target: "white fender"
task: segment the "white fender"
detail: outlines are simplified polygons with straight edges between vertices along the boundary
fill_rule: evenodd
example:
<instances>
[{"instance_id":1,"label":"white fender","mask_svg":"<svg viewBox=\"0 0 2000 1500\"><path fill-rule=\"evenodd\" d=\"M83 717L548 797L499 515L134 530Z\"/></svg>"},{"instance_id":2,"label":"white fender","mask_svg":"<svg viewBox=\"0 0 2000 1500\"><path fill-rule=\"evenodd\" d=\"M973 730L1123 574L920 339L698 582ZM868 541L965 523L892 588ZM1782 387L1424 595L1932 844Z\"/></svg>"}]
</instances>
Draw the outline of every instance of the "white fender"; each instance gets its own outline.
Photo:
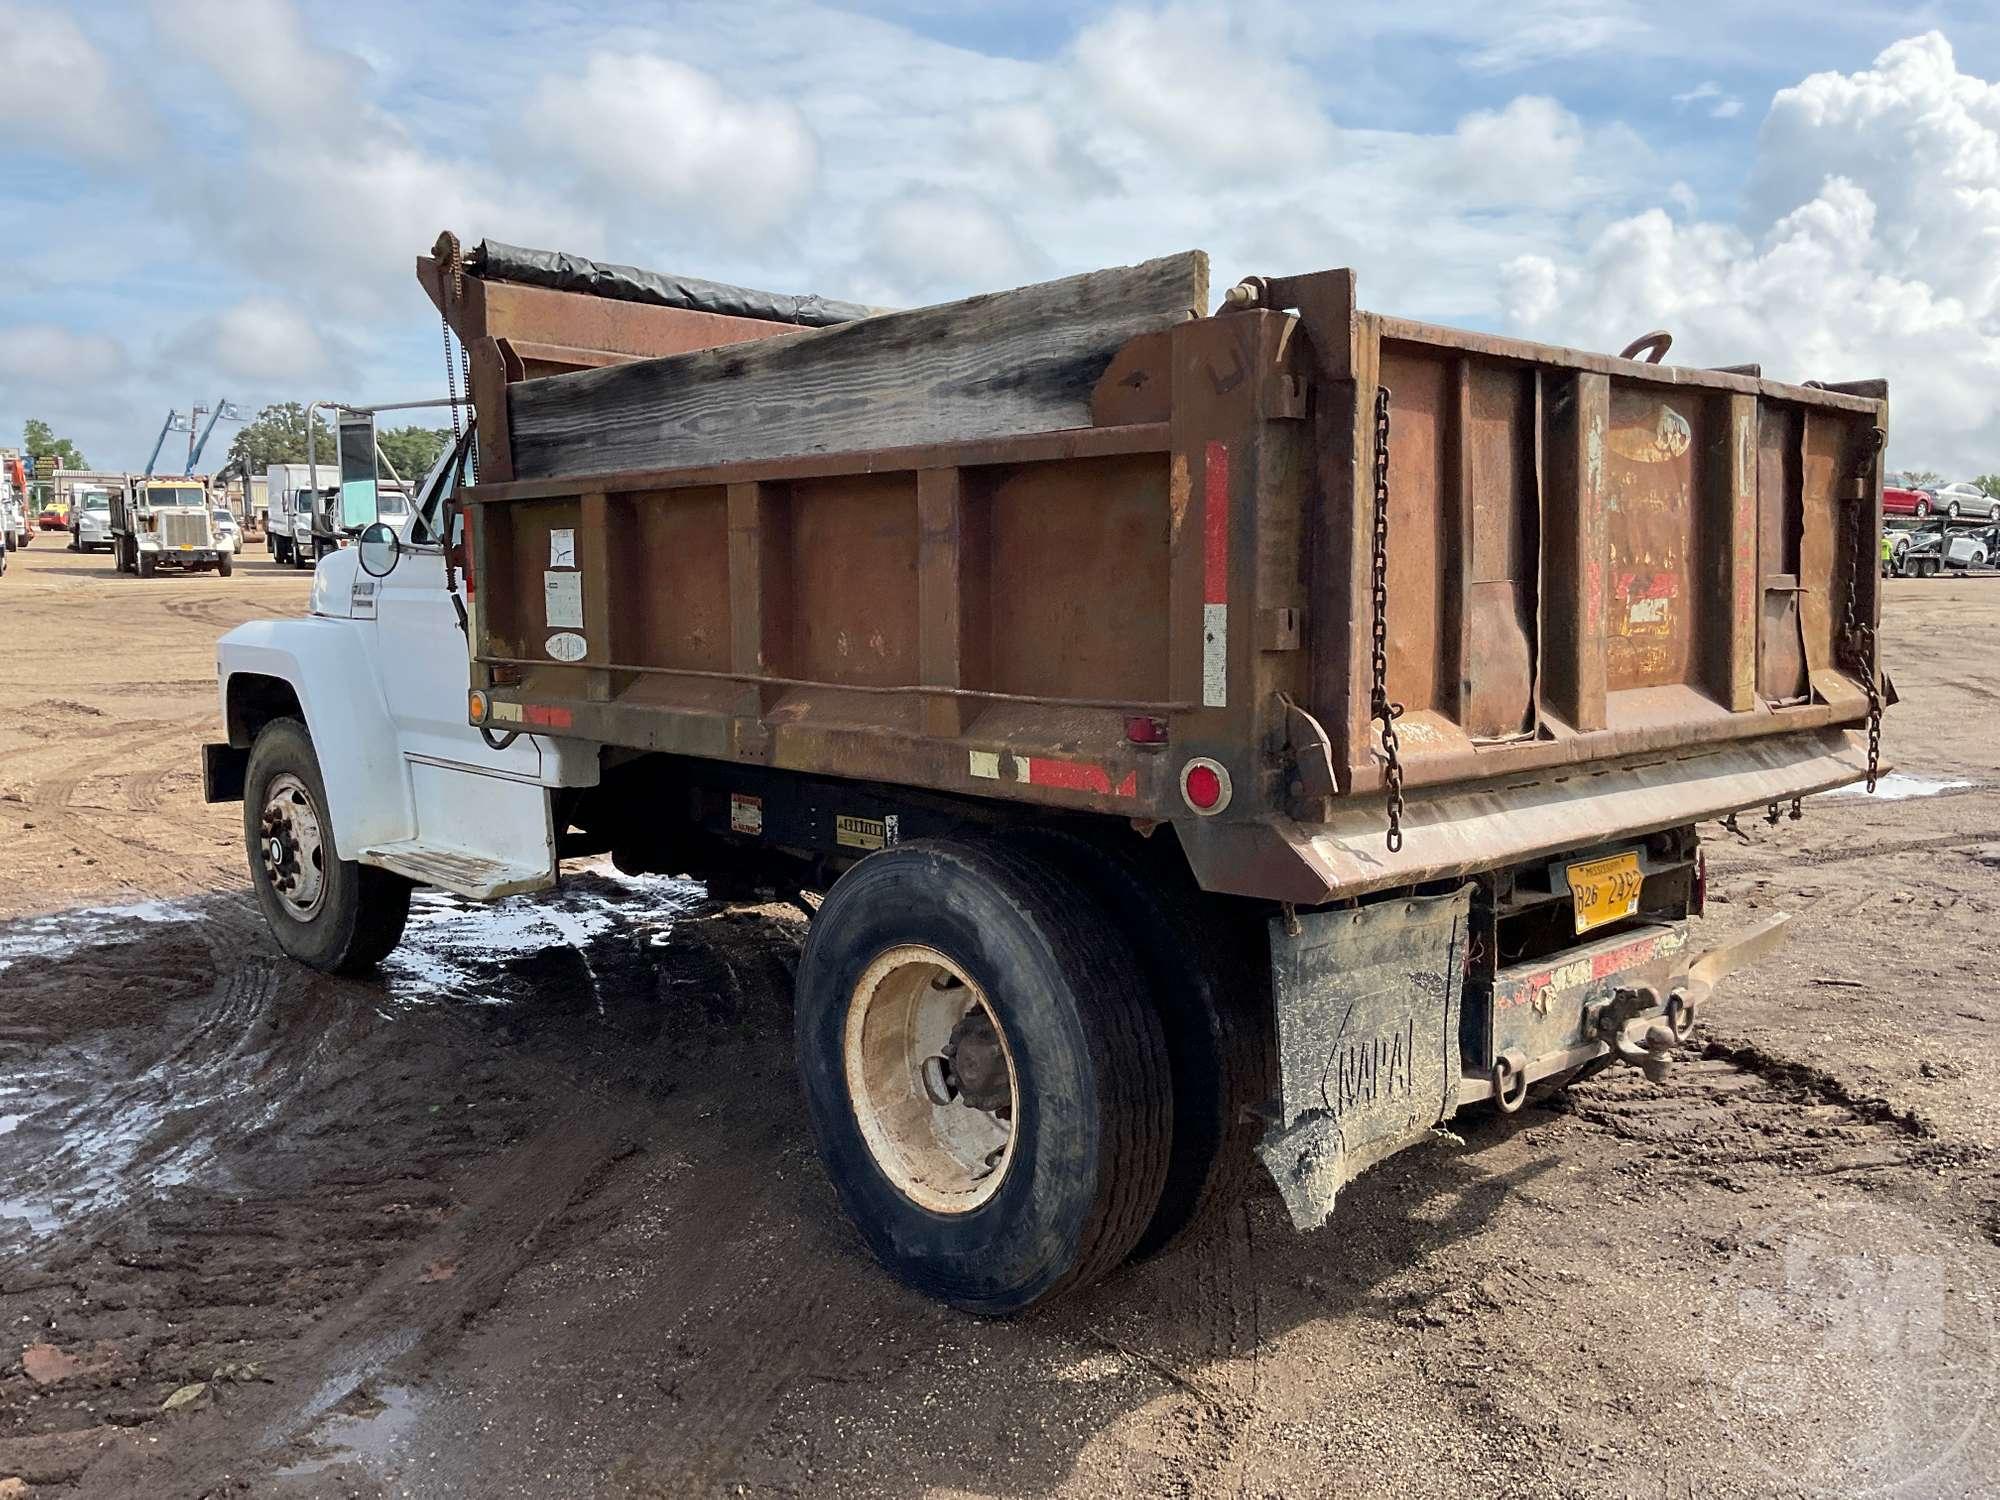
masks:
<instances>
[{"instance_id":1,"label":"white fender","mask_svg":"<svg viewBox=\"0 0 2000 1500\"><path fill-rule=\"evenodd\" d=\"M369 623L312 616L295 619L251 621L222 635L217 646L218 677L225 725L232 679L247 673L275 678L288 684L300 702L325 784L335 850L342 859L355 859L361 850L415 837L417 829L413 798L399 742L376 671Z\"/></svg>"}]
</instances>

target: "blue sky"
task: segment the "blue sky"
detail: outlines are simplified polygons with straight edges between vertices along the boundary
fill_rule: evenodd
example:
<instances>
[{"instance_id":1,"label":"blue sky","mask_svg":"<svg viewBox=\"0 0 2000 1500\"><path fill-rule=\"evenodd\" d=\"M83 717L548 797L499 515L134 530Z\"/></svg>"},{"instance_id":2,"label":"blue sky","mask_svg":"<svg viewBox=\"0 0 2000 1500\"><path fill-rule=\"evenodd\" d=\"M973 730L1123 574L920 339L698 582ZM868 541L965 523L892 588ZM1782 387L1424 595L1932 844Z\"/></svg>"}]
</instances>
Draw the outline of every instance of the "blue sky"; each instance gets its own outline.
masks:
<instances>
[{"instance_id":1,"label":"blue sky","mask_svg":"<svg viewBox=\"0 0 2000 1500\"><path fill-rule=\"evenodd\" d=\"M2000 89L2000 24L1991 5L1626 4L1619 0L1057 7L1027 3L492 5L201 0L38 6L0 2L0 172L11 231L0 242L0 443L41 415L109 467L141 464L169 405L433 395L443 382L437 327L409 266L443 228L769 286L905 305L1200 245L1215 255L1217 279L1354 264L1369 307L1605 348L1655 325L1677 331L1677 356L1704 363L1757 359L1787 378L1890 375L1898 398L1891 460L1957 474L2000 469Z\"/></svg>"}]
</instances>

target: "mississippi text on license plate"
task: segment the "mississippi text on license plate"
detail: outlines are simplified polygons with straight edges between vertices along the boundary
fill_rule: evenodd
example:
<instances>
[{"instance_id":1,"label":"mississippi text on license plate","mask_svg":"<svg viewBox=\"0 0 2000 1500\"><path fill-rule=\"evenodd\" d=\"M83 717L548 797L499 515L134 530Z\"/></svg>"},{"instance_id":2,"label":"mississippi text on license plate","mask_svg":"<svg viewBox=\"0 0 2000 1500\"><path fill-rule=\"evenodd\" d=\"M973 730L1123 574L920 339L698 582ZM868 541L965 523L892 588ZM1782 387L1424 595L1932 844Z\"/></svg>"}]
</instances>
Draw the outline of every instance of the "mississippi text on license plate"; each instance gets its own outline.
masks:
<instances>
[{"instance_id":1,"label":"mississippi text on license plate","mask_svg":"<svg viewBox=\"0 0 2000 1500\"><path fill-rule=\"evenodd\" d=\"M1567 866L1566 877L1573 897L1575 916L1575 930L1578 934L1636 914L1643 880L1636 851Z\"/></svg>"}]
</instances>

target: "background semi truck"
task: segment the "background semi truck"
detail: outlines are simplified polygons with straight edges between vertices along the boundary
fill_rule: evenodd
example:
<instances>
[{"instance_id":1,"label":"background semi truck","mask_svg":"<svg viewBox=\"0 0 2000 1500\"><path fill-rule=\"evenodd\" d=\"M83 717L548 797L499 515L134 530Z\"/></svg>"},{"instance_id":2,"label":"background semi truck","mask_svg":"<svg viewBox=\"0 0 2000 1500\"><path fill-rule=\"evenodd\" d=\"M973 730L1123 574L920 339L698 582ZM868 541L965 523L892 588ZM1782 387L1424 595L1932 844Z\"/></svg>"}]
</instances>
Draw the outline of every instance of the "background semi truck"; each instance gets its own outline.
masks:
<instances>
[{"instance_id":1,"label":"background semi truck","mask_svg":"<svg viewBox=\"0 0 2000 1500\"><path fill-rule=\"evenodd\" d=\"M193 571L213 571L224 578L232 575L233 551L218 538L205 478L173 478L139 475L111 491L108 530L119 571L150 578L161 567Z\"/></svg>"},{"instance_id":2,"label":"background semi truck","mask_svg":"<svg viewBox=\"0 0 2000 1500\"><path fill-rule=\"evenodd\" d=\"M796 984L798 1070L821 1154L844 1207L882 1262L915 1285L973 1311L1014 1312L1167 1246L1235 1199L1259 1156L1302 1228L1325 1221L1344 1182L1472 1104L1517 1108L1528 1093L1622 1061L1659 1077L1722 975L1775 943L1781 918L1701 953L1689 936L1705 895L1697 823L1875 776L1885 686L1875 652L1884 386L1789 386L1756 372L1663 366L1664 334L1613 358L1362 312L1350 271L1242 281L1209 313L1206 258L1194 253L944 306L890 314L487 244L466 255L445 235L418 275L465 350L477 422L425 482L406 537L370 520L367 463L343 464L340 524L360 542L320 561L310 619L239 626L217 650L227 741L204 752L210 800L242 799L252 880L281 947L326 970L366 969L397 943L414 882L486 899L550 887L564 859L608 852L622 869L696 874L718 895L766 892L817 904Z\"/></svg>"}]
</instances>

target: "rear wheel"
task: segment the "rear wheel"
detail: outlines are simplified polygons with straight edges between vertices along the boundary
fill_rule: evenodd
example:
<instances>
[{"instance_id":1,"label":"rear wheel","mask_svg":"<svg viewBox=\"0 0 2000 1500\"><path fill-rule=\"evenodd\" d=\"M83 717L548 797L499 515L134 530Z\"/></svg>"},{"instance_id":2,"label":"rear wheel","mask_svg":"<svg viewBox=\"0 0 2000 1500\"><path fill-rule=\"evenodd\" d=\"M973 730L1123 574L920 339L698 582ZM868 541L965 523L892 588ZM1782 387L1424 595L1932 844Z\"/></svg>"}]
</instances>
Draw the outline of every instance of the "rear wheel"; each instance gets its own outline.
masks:
<instances>
[{"instance_id":1,"label":"rear wheel","mask_svg":"<svg viewBox=\"0 0 2000 1500\"><path fill-rule=\"evenodd\" d=\"M845 1211L881 1263L912 1286L975 1313L1007 1315L1101 1278L1126 1259L1153 1217L1167 1176L1172 1104L1168 1059L1157 1016L1141 991L1136 956L1091 895L1064 872L1000 844L937 840L904 845L870 857L838 880L814 919L798 973L796 1024L801 1079L819 1152Z\"/></svg>"},{"instance_id":2,"label":"rear wheel","mask_svg":"<svg viewBox=\"0 0 2000 1500\"><path fill-rule=\"evenodd\" d=\"M1113 848L1079 836L1035 830L1007 835L1017 847L1055 862L1095 896L1120 925L1138 958L1144 986L1161 1022L1174 1093L1173 1128L1168 1175L1158 1207L1133 1251L1134 1260L1153 1256L1209 1226L1243 1198L1255 1165L1255 1146L1261 1127L1252 1111L1265 1100L1268 1068L1262 984L1268 956L1258 950L1262 931L1250 920L1235 926L1194 885L1182 861L1146 862L1138 851Z\"/></svg>"},{"instance_id":3,"label":"rear wheel","mask_svg":"<svg viewBox=\"0 0 2000 1500\"><path fill-rule=\"evenodd\" d=\"M281 949L293 958L328 973L355 974L372 969L398 944L407 918L411 887L407 880L380 869L340 859L334 847L324 785L310 736L297 719L277 718L257 735L246 769L243 830L257 900Z\"/></svg>"}]
</instances>

